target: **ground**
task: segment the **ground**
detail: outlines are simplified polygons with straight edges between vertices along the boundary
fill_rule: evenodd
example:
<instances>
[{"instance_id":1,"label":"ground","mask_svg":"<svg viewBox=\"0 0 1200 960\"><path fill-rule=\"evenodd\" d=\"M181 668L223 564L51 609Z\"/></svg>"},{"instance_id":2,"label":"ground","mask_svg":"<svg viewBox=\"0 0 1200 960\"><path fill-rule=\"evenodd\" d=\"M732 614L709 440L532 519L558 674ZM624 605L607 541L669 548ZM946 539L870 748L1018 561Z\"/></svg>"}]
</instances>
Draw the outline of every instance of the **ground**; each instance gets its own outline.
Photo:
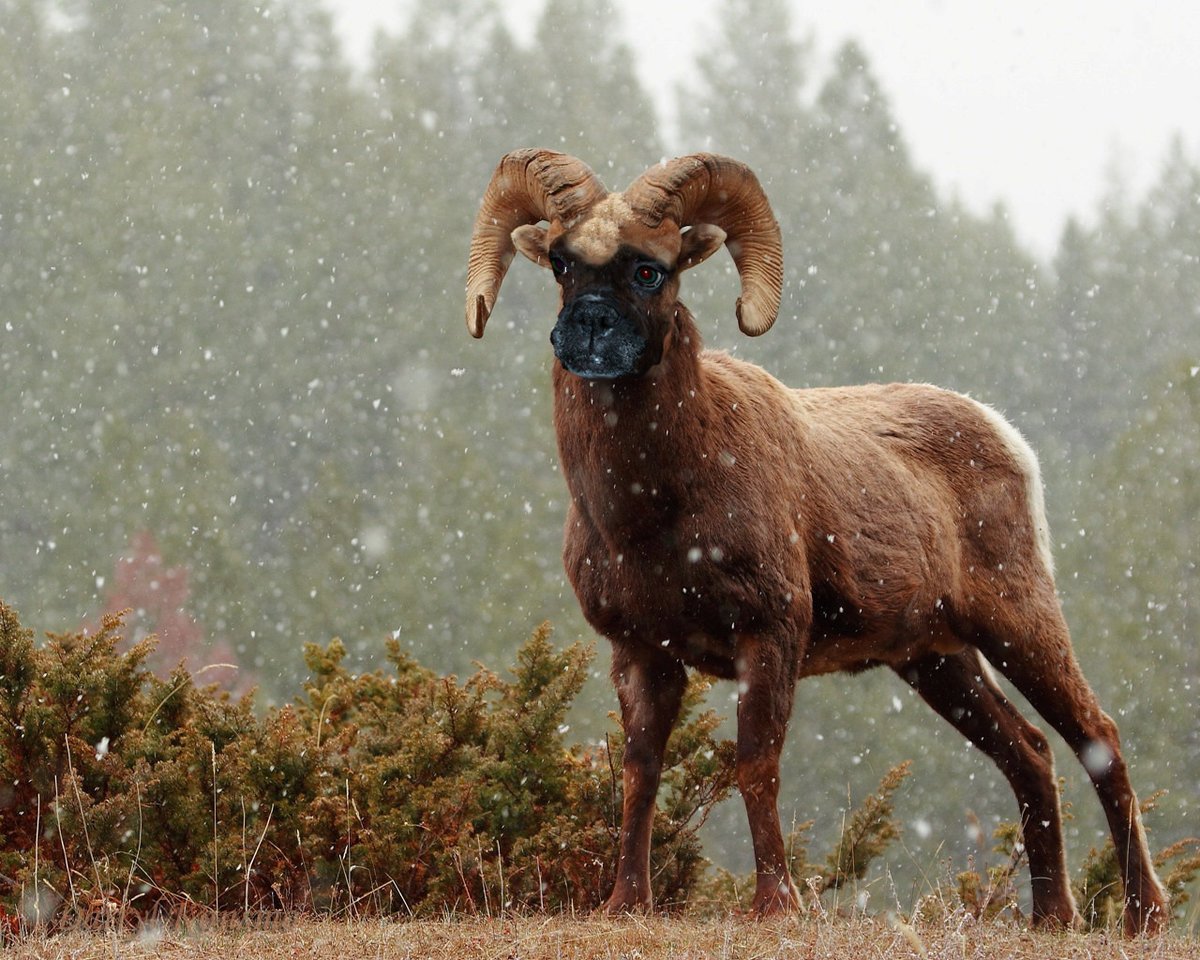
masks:
<instances>
[{"instance_id":1,"label":"ground","mask_svg":"<svg viewBox=\"0 0 1200 960\"><path fill-rule=\"evenodd\" d=\"M71 933L31 939L9 946L7 956L35 960L146 960L150 958L312 960L355 958L466 960L478 957L499 960L694 960L701 958L749 958L778 960L952 958L956 960L1046 960L1137 960L1141 958L1200 960L1200 938L1176 934L1151 940L1127 941L1118 936L1033 933L1021 924L975 922L962 914L914 927L888 917L796 917L761 923L734 918L708 921L632 918L618 921L539 916L501 919L453 918L437 921L346 922L290 920L275 924L233 925L144 930L140 935Z\"/></svg>"}]
</instances>

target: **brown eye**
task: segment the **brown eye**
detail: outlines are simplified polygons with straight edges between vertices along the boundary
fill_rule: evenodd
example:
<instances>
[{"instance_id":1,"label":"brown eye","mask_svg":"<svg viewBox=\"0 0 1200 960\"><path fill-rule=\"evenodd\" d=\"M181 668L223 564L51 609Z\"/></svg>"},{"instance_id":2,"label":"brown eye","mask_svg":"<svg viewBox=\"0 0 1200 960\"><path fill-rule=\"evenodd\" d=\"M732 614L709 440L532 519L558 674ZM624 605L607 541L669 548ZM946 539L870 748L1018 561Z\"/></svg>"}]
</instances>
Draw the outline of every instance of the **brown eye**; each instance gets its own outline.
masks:
<instances>
[{"instance_id":1,"label":"brown eye","mask_svg":"<svg viewBox=\"0 0 1200 960\"><path fill-rule=\"evenodd\" d=\"M569 264L564 258L557 254L551 253L549 257L550 264L553 271L556 276L561 277L567 274L569 270Z\"/></svg>"},{"instance_id":2,"label":"brown eye","mask_svg":"<svg viewBox=\"0 0 1200 960\"><path fill-rule=\"evenodd\" d=\"M634 273L634 281L636 285L644 290L651 291L657 289L665 279L665 273L653 264L643 263L636 266Z\"/></svg>"}]
</instances>

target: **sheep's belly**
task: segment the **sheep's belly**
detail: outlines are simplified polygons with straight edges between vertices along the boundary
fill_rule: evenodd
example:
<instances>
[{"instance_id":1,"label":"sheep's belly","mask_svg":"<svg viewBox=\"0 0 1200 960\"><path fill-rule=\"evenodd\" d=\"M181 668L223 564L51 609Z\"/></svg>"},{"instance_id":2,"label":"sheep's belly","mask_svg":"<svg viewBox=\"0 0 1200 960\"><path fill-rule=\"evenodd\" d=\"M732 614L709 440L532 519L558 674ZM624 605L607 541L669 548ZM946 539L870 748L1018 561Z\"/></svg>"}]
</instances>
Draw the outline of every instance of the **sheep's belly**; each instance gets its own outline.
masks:
<instances>
[{"instance_id":1,"label":"sheep's belly","mask_svg":"<svg viewBox=\"0 0 1200 960\"><path fill-rule=\"evenodd\" d=\"M964 648L951 629L953 604L936 594L920 591L851 596L823 581L808 591L789 580L785 569L736 557L680 563L670 550L610 553L597 535L586 537L583 525L574 526L578 536L567 538L564 563L585 617L597 631L619 645L631 643L655 648L700 671L724 678L735 678L738 637L748 635L772 638L785 645L794 645L799 675L861 670L879 664L898 666L931 653L952 654Z\"/></svg>"},{"instance_id":2,"label":"sheep's belly","mask_svg":"<svg viewBox=\"0 0 1200 960\"><path fill-rule=\"evenodd\" d=\"M807 647L800 669L801 676L808 676L840 672L854 672L880 665L897 667L930 654L951 655L961 652L967 646L947 628L915 631L880 630L849 636L832 635L814 636Z\"/></svg>"},{"instance_id":3,"label":"sheep's belly","mask_svg":"<svg viewBox=\"0 0 1200 960\"><path fill-rule=\"evenodd\" d=\"M853 635L813 634L806 646L801 659L799 676L809 676L840 672L856 672L880 665L899 666L932 653L946 655L960 652L966 645L947 629L913 632L882 629ZM680 630L672 637L652 640L642 637L642 642L652 642L687 665L714 676L730 679L736 677L736 633L716 634L700 630ZM792 634L784 633L779 642L788 642Z\"/></svg>"},{"instance_id":4,"label":"sheep's belly","mask_svg":"<svg viewBox=\"0 0 1200 960\"><path fill-rule=\"evenodd\" d=\"M630 641L653 645L687 665L717 677L735 678L738 635L748 633L777 638L779 643L799 645L799 676L859 671L880 665L898 667L931 654L952 655L961 652L966 646L943 616L920 616L909 610L903 615L875 619L838 618L832 621L815 615L807 637L799 628L804 617L788 616L779 610L747 616L745 624L728 624L719 612L709 617L695 616L698 610L662 607L659 617L635 627L619 615L609 620L601 631L618 642Z\"/></svg>"}]
</instances>

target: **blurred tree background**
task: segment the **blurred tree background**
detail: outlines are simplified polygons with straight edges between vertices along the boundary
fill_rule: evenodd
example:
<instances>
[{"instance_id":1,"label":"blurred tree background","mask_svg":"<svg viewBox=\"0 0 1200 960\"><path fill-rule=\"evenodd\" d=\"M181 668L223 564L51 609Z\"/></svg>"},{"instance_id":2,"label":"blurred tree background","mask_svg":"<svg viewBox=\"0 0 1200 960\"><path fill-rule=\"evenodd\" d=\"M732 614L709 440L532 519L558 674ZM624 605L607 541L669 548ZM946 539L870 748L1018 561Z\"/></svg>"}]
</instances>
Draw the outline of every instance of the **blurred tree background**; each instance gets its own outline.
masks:
<instances>
[{"instance_id":1,"label":"blurred tree background","mask_svg":"<svg viewBox=\"0 0 1200 960\"><path fill-rule=\"evenodd\" d=\"M763 363L791 385L922 379L965 391L1004 410L1041 452L1059 558L1060 586L1083 666L1122 729L1141 794L1170 789L1155 845L1195 832L1200 765L1198 616L1200 540L1200 165L1179 146L1165 156L1159 183L1143 197L1113 191L1088 222L1066 223L1053 261L1042 262L1015 239L1002 206L981 217L946 196L914 165L864 50L848 43L822 72L780 0L726 0L694 86L677 91L678 129L669 134L612 30L609 4L556 3L524 44L506 29L497 0L417 0L408 28L378 40L369 66L351 68L315 0L247 4L231 0L0 0L0 595L38 628L66 632L132 602L131 632L158 632L168 652L194 668L231 659L267 702L293 696L304 679L303 645L340 636L362 670L379 665L392 635L435 671L471 672L473 662L505 663L533 625L548 617L564 639L588 636L558 562L566 491L557 472L549 406L551 284L528 264L514 267L485 345L463 330L461 296L472 216L495 163L506 150L535 143L578 154L615 190L664 155L711 149L740 156L759 172L783 224L789 274L780 324L760 342L739 339L731 316L737 278L727 257L688 277L684 291L711 343ZM831 828L893 763L913 758L915 775L898 805L912 862L891 865L918 892L940 858L977 849L964 824L1013 817L1011 794L997 773L888 674L802 683L786 761L783 817ZM1059 743L1076 860L1097 840L1100 818L1082 772ZM726 804L709 822L709 852L740 870L750 862L740 804ZM579 737L598 736L615 701L599 664L571 720ZM711 703L731 716L731 689L717 686Z\"/></svg>"}]
</instances>

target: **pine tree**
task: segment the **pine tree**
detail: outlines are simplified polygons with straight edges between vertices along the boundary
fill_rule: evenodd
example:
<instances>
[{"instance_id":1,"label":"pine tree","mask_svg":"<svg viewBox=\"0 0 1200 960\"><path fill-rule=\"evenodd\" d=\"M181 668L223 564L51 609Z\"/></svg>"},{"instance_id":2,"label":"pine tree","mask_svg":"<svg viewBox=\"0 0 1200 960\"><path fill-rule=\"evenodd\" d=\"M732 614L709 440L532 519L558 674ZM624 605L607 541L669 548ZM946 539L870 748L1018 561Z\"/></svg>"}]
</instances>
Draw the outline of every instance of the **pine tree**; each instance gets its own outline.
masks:
<instances>
[{"instance_id":1,"label":"pine tree","mask_svg":"<svg viewBox=\"0 0 1200 960\"><path fill-rule=\"evenodd\" d=\"M610 0L565 0L545 6L537 27L530 67L531 91L537 91L527 107L527 123L532 122L534 143L573 154L592 166L610 190L620 190L647 167L661 159L662 151L658 120L649 97L640 84L632 51L617 36L612 25L620 19Z\"/></svg>"},{"instance_id":2,"label":"pine tree","mask_svg":"<svg viewBox=\"0 0 1200 960\"><path fill-rule=\"evenodd\" d=\"M772 198L806 167L812 120L803 103L811 56L811 42L794 39L794 25L784 0L724 0L718 12L719 33L709 40L696 65L697 80L677 90L682 151L709 150L742 158L757 171Z\"/></svg>"}]
</instances>

